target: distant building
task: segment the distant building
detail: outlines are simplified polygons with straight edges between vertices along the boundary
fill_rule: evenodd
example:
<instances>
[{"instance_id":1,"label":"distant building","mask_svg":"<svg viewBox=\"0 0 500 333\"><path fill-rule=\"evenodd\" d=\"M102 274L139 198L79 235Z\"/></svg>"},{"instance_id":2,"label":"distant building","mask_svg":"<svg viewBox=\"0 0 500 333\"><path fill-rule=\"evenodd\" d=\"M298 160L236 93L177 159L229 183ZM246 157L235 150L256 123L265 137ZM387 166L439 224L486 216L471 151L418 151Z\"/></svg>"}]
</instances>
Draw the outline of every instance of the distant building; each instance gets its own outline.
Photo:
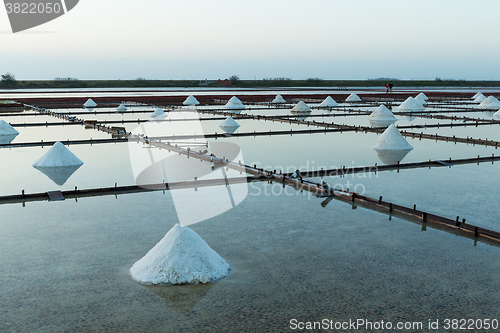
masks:
<instances>
[{"instance_id":1,"label":"distant building","mask_svg":"<svg viewBox=\"0 0 500 333\"><path fill-rule=\"evenodd\" d=\"M217 82L217 86L231 86L231 80L227 79L222 80L218 79Z\"/></svg>"}]
</instances>

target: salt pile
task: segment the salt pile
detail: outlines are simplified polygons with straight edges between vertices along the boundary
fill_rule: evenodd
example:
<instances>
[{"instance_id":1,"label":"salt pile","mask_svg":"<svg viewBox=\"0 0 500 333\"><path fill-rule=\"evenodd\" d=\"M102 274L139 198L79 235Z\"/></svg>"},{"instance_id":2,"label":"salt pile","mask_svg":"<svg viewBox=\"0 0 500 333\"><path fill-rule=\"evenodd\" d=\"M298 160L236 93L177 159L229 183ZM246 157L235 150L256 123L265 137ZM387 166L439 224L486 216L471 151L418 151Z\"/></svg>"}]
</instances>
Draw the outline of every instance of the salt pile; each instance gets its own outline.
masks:
<instances>
[{"instance_id":1,"label":"salt pile","mask_svg":"<svg viewBox=\"0 0 500 333\"><path fill-rule=\"evenodd\" d=\"M485 96L480 92L478 92L470 99L474 100L478 97L482 95Z\"/></svg>"},{"instance_id":2,"label":"salt pile","mask_svg":"<svg viewBox=\"0 0 500 333\"><path fill-rule=\"evenodd\" d=\"M338 106L338 103L330 96L329 96L325 98L326 99L322 101L319 106L324 107L333 107Z\"/></svg>"},{"instance_id":3,"label":"salt pile","mask_svg":"<svg viewBox=\"0 0 500 333\"><path fill-rule=\"evenodd\" d=\"M495 112L492 116L498 119L499 117L500 119L500 109L499 111Z\"/></svg>"},{"instance_id":4,"label":"salt pile","mask_svg":"<svg viewBox=\"0 0 500 333\"><path fill-rule=\"evenodd\" d=\"M58 185L62 186L75 171L83 165L83 162L77 157L67 148L60 142L56 142L45 154L32 164L32 166L43 173Z\"/></svg>"},{"instance_id":5,"label":"salt pile","mask_svg":"<svg viewBox=\"0 0 500 333\"><path fill-rule=\"evenodd\" d=\"M414 98L410 96L399 106L398 107L399 110L404 111L425 111L425 107L419 102Z\"/></svg>"},{"instance_id":6,"label":"salt pile","mask_svg":"<svg viewBox=\"0 0 500 333\"><path fill-rule=\"evenodd\" d=\"M83 105L84 105L84 107L88 108L92 108L97 106L97 105L92 99L88 99Z\"/></svg>"},{"instance_id":7,"label":"salt pile","mask_svg":"<svg viewBox=\"0 0 500 333\"><path fill-rule=\"evenodd\" d=\"M232 109L237 110L245 109L245 107L241 101L235 96L234 96L225 104L224 108L228 109Z\"/></svg>"},{"instance_id":8,"label":"salt pile","mask_svg":"<svg viewBox=\"0 0 500 333\"><path fill-rule=\"evenodd\" d=\"M229 116L218 126L225 132L231 134L235 132L240 126L233 118Z\"/></svg>"},{"instance_id":9,"label":"salt pile","mask_svg":"<svg viewBox=\"0 0 500 333\"><path fill-rule=\"evenodd\" d=\"M382 103L368 118L370 123L374 126L381 127L388 126L392 124L397 121L397 119L391 111L383 104Z\"/></svg>"},{"instance_id":10,"label":"salt pile","mask_svg":"<svg viewBox=\"0 0 500 333\"><path fill-rule=\"evenodd\" d=\"M425 101L429 100L428 99L428 97L422 92L420 93L415 97L418 98L419 98Z\"/></svg>"},{"instance_id":11,"label":"salt pile","mask_svg":"<svg viewBox=\"0 0 500 333\"><path fill-rule=\"evenodd\" d=\"M413 148L406 140L401 134L397 128L393 123L382 133L379 138L377 144L373 148L378 151L383 150L412 150Z\"/></svg>"},{"instance_id":12,"label":"salt pile","mask_svg":"<svg viewBox=\"0 0 500 333\"><path fill-rule=\"evenodd\" d=\"M193 105L198 105L201 103L192 95L191 95L186 98L186 99L183 103L183 105L188 105L186 106Z\"/></svg>"},{"instance_id":13,"label":"salt pile","mask_svg":"<svg viewBox=\"0 0 500 333\"><path fill-rule=\"evenodd\" d=\"M122 112L128 111L127 110L126 106L122 103L118 106L117 111Z\"/></svg>"},{"instance_id":14,"label":"salt pile","mask_svg":"<svg viewBox=\"0 0 500 333\"><path fill-rule=\"evenodd\" d=\"M296 113L306 113L311 112L311 110L309 106L305 103L302 101L301 101L295 105L291 110L291 112Z\"/></svg>"},{"instance_id":15,"label":"salt pile","mask_svg":"<svg viewBox=\"0 0 500 333\"><path fill-rule=\"evenodd\" d=\"M500 107L500 101L496 98L494 96L490 96L487 98L479 104L480 109L481 108L490 109L499 109Z\"/></svg>"},{"instance_id":16,"label":"salt pile","mask_svg":"<svg viewBox=\"0 0 500 333\"><path fill-rule=\"evenodd\" d=\"M424 106L428 104L427 103L425 99L420 94L416 96L415 99L416 100L421 104Z\"/></svg>"},{"instance_id":17,"label":"salt pile","mask_svg":"<svg viewBox=\"0 0 500 333\"><path fill-rule=\"evenodd\" d=\"M479 103L483 102L486 98L482 93L478 93L480 94L473 100L473 102L478 103Z\"/></svg>"},{"instance_id":18,"label":"salt pile","mask_svg":"<svg viewBox=\"0 0 500 333\"><path fill-rule=\"evenodd\" d=\"M347 97L345 101L348 102L356 102L361 101L361 99L357 94L353 93Z\"/></svg>"},{"instance_id":19,"label":"salt pile","mask_svg":"<svg viewBox=\"0 0 500 333\"><path fill-rule=\"evenodd\" d=\"M11 125L3 120L0 120L0 144L9 144L16 138L19 133L18 131L14 129Z\"/></svg>"},{"instance_id":20,"label":"salt pile","mask_svg":"<svg viewBox=\"0 0 500 333\"><path fill-rule=\"evenodd\" d=\"M154 112L151 114L151 118L156 118L161 116L165 116L166 114L163 109L159 108L156 108Z\"/></svg>"},{"instance_id":21,"label":"salt pile","mask_svg":"<svg viewBox=\"0 0 500 333\"><path fill-rule=\"evenodd\" d=\"M176 224L145 256L134 264L130 269L130 273L133 279L142 284L151 285L170 284L205 283L219 279L226 276L230 268L226 261L218 254L195 232L187 227Z\"/></svg>"},{"instance_id":22,"label":"salt pile","mask_svg":"<svg viewBox=\"0 0 500 333\"><path fill-rule=\"evenodd\" d=\"M276 104L281 104L286 103L286 100L279 94L277 95L276 96L271 103Z\"/></svg>"}]
</instances>

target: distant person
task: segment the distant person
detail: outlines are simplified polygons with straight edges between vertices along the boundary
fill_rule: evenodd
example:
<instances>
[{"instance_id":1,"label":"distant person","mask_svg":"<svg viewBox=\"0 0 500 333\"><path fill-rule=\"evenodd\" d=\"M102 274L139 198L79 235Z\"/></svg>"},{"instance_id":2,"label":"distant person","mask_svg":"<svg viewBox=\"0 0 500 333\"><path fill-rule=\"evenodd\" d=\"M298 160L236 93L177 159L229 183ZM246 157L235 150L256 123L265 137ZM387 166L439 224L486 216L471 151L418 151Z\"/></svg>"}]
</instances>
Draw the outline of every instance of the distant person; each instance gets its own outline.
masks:
<instances>
[{"instance_id":1,"label":"distant person","mask_svg":"<svg viewBox=\"0 0 500 333\"><path fill-rule=\"evenodd\" d=\"M386 83L385 87L386 85L386 93L390 92L389 91L389 83Z\"/></svg>"},{"instance_id":2,"label":"distant person","mask_svg":"<svg viewBox=\"0 0 500 333\"><path fill-rule=\"evenodd\" d=\"M392 83L389 83L389 92L392 93L393 85Z\"/></svg>"}]
</instances>

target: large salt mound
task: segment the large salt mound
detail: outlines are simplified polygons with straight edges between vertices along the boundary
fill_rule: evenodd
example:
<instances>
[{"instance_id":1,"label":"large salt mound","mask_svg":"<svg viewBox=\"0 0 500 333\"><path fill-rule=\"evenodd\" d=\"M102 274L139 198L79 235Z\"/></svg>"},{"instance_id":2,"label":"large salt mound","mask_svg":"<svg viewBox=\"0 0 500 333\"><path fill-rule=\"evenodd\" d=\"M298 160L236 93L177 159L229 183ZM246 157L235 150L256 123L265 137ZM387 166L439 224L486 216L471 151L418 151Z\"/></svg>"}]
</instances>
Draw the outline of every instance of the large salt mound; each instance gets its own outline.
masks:
<instances>
[{"instance_id":1,"label":"large salt mound","mask_svg":"<svg viewBox=\"0 0 500 333\"><path fill-rule=\"evenodd\" d=\"M422 92L420 93L416 96L416 98L420 98L424 100L425 101L429 100L428 99L428 97Z\"/></svg>"},{"instance_id":2,"label":"large salt mound","mask_svg":"<svg viewBox=\"0 0 500 333\"><path fill-rule=\"evenodd\" d=\"M303 101L299 101L291 110L291 112L298 113L312 112L309 106L305 103Z\"/></svg>"},{"instance_id":3,"label":"large salt mound","mask_svg":"<svg viewBox=\"0 0 500 333\"><path fill-rule=\"evenodd\" d=\"M474 100L478 97L482 95L485 96L480 92L478 92L470 99Z\"/></svg>"},{"instance_id":4,"label":"large salt mound","mask_svg":"<svg viewBox=\"0 0 500 333\"><path fill-rule=\"evenodd\" d=\"M235 110L245 109L245 107L241 101L235 96L234 96L225 104L224 108L229 109L237 109Z\"/></svg>"},{"instance_id":5,"label":"large salt mound","mask_svg":"<svg viewBox=\"0 0 500 333\"><path fill-rule=\"evenodd\" d=\"M36 168L39 167L55 167L76 166L80 166L84 163L77 157L67 148L60 142L56 142L46 153L35 162L31 165Z\"/></svg>"},{"instance_id":6,"label":"large salt mound","mask_svg":"<svg viewBox=\"0 0 500 333\"><path fill-rule=\"evenodd\" d=\"M165 114L164 110L160 108L156 108L154 112L151 114L151 118L155 118L160 116L164 116Z\"/></svg>"},{"instance_id":7,"label":"large salt mound","mask_svg":"<svg viewBox=\"0 0 500 333\"><path fill-rule=\"evenodd\" d=\"M394 124L392 124L385 130L379 138L377 144L373 148L378 151L379 150L412 150L413 148L406 140L401 134Z\"/></svg>"},{"instance_id":8,"label":"large salt mound","mask_svg":"<svg viewBox=\"0 0 500 333\"><path fill-rule=\"evenodd\" d=\"M84 105L84 107L88 108L92 108L97 106L97 105L92 99L88 99L83 105Z\"/></svg>"},{"instance_id":9,"label":"large salt mound","mask_svg":"<svg viewBox=\"0 0 500 333\"><path fill-rule=\"evenodd\" d=\"M415 99L416 100L421 104L424 106L428 104L427 103L425 99L423 98L425 97L420 96L420 94L416 96Z\"/></svg>"},{"instance_id":10,"label":"large salt mound","mask_svg":"<svg viewBox=\"0 0 500 333\"><path fill-rule=\"evenodd\" d=\"M474 100L473 102L478 103L480 103L484 101L485 99L486 101L486 98L481 92Z\"/></svg>"},{"instance_id":11,"label":"large salt mound","mask_svg":"<svg viewBox=\"0 0 500 333\"><path fill-rule=\"evenodd\" d=\"M392 124L397 121L397 119L394 115L386 106L382 104L371 114L370 114L368 118L371 125L379 127L386 127Z\"/></svg>"},{"instance_id":12,"label":"large salt mound","mask_svg":"<svg viewBox=\"0 0 500 333\"><path fill-rule=\"evenodd\" d=\"M117 109L117 111L122 112L128 111L127 110L126 106L122 103L122 104L119 105Z\"/></svg>"},{"instance_id":13,"label":"large salt mound","mask_svg":"<svg viewBox=\"0 0 500 333\"><path fill-rule=\"evenodd\" d=\"M183 103L183 105L198 105L201 103L192 95L191 95L186 98L186 99Z\"/></svg>"},{"instance_id":14,"label":"large salt mound","mask_svg":"<svg viewBox=\"0 0 500 333\"><path fill-rule=\"evenodd\" d=\"M425 111L425 107L419 102L414 98L410 96L399 106L398 107L399 110L406 111Z\"/></svg>"},{"instance_id":15,"label":"large salt mound","mask_svg":"<svg viewBox=\"0 0 500 333\"><path fill-rule=\"evenodd\" d=\"M226 261L218 254L195 232L187 227L183 227L177 223L145 256L134 264L130 269L130 273L133 279L142 284L150 285L169 284L205 283L219 279L226 276L230 268Z\"/></svg>"},{"instance_id":16,"label":"large salt mound","mask_svg":"<svg viewBox=\"0 0 500 333\"><path fill-rule=\"evenodd\" d=\"M333 107L338 106L338 103L330 96L329 96L325 98L326 99L322 101L319 106L324 107Z\"/></svg>"},{"instance_id":17,"label":"large salt mound","mask_svg":"<svg viewBox=\"0 0 500 333\"><path fill-rule=\"evenodd\" d=\"M16 135L20 133L16 130L8 123L3 120L0 120L0 135Z\"/></svg>"},{"instance_id":18,"label":"large salt mound","mask_svg":"<svg viewBox=\"0 0 500 333\"><path fill-rule=\"evenodd\" d=\"M345 101L348 102L356 102L361 101L361 99L357 94L353 93L347 97Z\"/></svg>"},{"instance_id":19,"label":"large salt mound","mask_svg":"<svg viewBox=\"0 0 500 333\"><path fill-rule=\"evenodd\" d=\"M492 109L499 109L500 107L500 101L496 98L494 96L490 96L487 98L479 104L480 109L481 108Z\"/></svg>"},{"instance_id":20,"label":"large salt mound","mask_svg":"<svg viewBox=\"0 0 500 333\"><path fill-rule=\"evenodd\" d=\"M286 103L286 100L279 94L277 95L276 96L271 103L277 104L281 104Z\"/></svg>"},{"instance_id":21,"label":"large salt mound","mask_svg":"<svg viewBox=\"0 0 500 333\"><path fill-rule=\"evenodd\" d=\"M227 133L233 134L240 126L232 117L228 117L218 126Z\"/></svg>"}]
</instances>

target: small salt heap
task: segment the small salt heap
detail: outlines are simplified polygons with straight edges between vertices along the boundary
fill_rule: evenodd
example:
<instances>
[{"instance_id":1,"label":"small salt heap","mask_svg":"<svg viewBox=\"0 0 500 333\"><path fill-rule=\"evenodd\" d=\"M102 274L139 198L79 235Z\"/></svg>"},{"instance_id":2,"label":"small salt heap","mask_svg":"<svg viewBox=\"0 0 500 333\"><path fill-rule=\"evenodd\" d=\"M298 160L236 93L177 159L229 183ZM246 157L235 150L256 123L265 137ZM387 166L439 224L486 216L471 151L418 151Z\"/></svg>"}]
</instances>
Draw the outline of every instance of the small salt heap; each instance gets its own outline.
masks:
<instances>
[{"instance_id":1,"label":"small salt heap","mask_svg":"<svg viewBox=\"0 0 500 333\"><path fill-rule=\"evenodd\" d=\"M117 111L119 112L123 112L127 111L127 107L122 103L118 106Z\"/></svg>"},{"instance_id":2,"label":"small salt heap","mask_svg":"<svg viewBox=\"0 0 500 333\"><path fill-rule=\"evenodd\" d=\"M183 105L189 106L190 105L199 105L200 103L193 95L189 95L183 103Z\"/></svg>"},{"instance_id":3,"label":"small salt heap","mask_svg":"<svg viewBox=\"0 0 500 333\"><path fill-rule=\"evenodd\" d=\"M245 107L241 101L235 96L234 96L225 104L224 108L232 110L240 110L245 109Z\"/></svg>"},{"instance_id":4,"label":"small salt heap","mask_svg":"<svg viewBox=\"0 0 500 333\"><path fill-rule=\"evenodd\" d=\"M498 99L493 96L490 96L487 98L479 104L479 108L492 109L500 109L500 102Z\"/></svg>"},{"instance_id":5,"label":"small salt heap","mask_svg":"<svg viewBox=\"0 0 500 333\"><path fill-rule=\"evenodd\" d=\"M474 98L473 102L478 103L480 103L484 101L485 99L486 101L486 97L481 93L477 93L480 95L475 94L478 96Z\"/></svg>"},{"instance_id":6,"label":"small salt heap","mask_svg":"<svg viewBox=\"0 0 500 333\"><path fill-rule=\"evenodd\" d=\"M319 106L322 107L333 107L338 106L338 103L330 96L329 96L325 98L326 99L322 101Z\"/></svg>"},{"instance_id":7,"label":"small salt heap","mask_svg":"<svg viewBox=\"0 0 500 333\"><path fill-rule=\"evenodd\" d=\"M398 106L398 110L405 111L425 111L425 107L419 102L414 98L410 96L400 105Z\"/></svg>"},{"instance_id":8,"label":"small salt heap","mask_svg":"<svg viewBox=\"0 0 500 333\"><path fill-rule=\"evenodd\" d=\"M97 105L92 99L88 99L83 105L84 107L89 108L93 108L97 106Z\"/></svg>"},{"instance_id":9,"label":"small salt heap","mask_svg":"<svg viewBox=\"0 0 500 333\"><path fill-rule=\"evenodd\" d=\"M56 142L45 154L32 164L32 166L42 172L58 185L62 186L75 171L83 165L83 162L77 157L67 148L60 142Z\"/></svg>"},{"instance_id":10,"label":"small salt heap","mask_svg":"<svg viewBox=\"0 0 500 333\"><path fill-rule=\"evenodd\" d=\"M421 99L425 101L429 100L428 99L428 97L422 92L420 92L416 97L416 98Z\"/></svg>"},{"instance_id":11,"label":"small salt heap","mask_svg":"<svg viewBox=\"0 0 500 333\"><path fill-rule=\"evenodd\" d=\"M391 111L383 104L382 104L368 117L369 121L372 126L381 127L386 127L392 124L397 121L397 119Z\"/></svg>"},{"instance_id":12,"label":"small salt heap","mask_svg":"<svg viewBox=\"0 0 500 333\"><path fill-rule=\"evenodd\" d=\"M384 164L396 164L402 160L413 148L400 133L396 126L392 123L382 134L379 138L377 144L373 148L377 153L379 157Z\"/></svg>"},{"instance_id":13,"label":"small salt heap","mask_svg":"<svg viewBox=\"0 0 500 333\"><path fill-rule=\"evenodd\" d=\"M416 96L415 99L417 101L424 106L427 105L426 99L422 96L420 94Z\"/></svg>"},{"instance_id":14,"label":"small salt heap","mask_svg":"<svg viewBox=\"0 0 500 333\"><path fill-rule=\"evenodd\" d=\"M3 120L0 120L0 144L10 144L19 133L18 131L14 129L11 125Z\"/></svg>"},{"instance_id":15,"label":"small salt heap","mask_svg":"<svg viewBox=\"0 0 500 333\"><path fill-rule=\"evenodd\" d=\"M225 277L227 275L230 268L226 261L218 254L195 232L189 228L176 224L145 256L134 264L130 269L130 273L133 279L142 284L148 285L206 283Z\"/></svg>"},{"instance_id":16,"label":"small salt heap","mask_svg":"<svg viewBox=\"0 0 500 333\"><path fill-rule=\"evenodd\" d=\"M218 126L225 132L231 134L235 132L240 126L233 118L229 116Z\"/></svg>"},{"instance_id":17,"label":"small salt heap","mask_svg":"<svg viewBox=\"0 0 500 333\"><path fill-rule=\"evenodd\" d=\"M271 103L276 104L282 104L286 103L286 101L279 93L272 101Z\"/></svg>"},{"instance_id":18,"label":"small salt heap","mask_svg":"<svg viewBox=\"0 0 500 333\"><path fill-rule=\"evenodd\" d=\"M471 99L474 100L478 97L482 95L484 96L481 92L477 92L474 96L473 95Z\"/></svg>"},{"instance_id":19,"label":"small salt heap","mask_svg":"<svg viewBox=\"0 0 500 333\"><path fill-rule=\"evenodd\" d=\"M312 111L308 105L302 101L299 101L291 110L292 113L309 113Z\"/></svg>"},{"instance_id":20,"label":"small salt heap","mask_svg":"<svg viewBox=\"0 0 500 333\"><path fill-rule=\"evenodd\" d=\"M162 116L166 116L166 114L163 109L162 109L158 107L159 108L156 108L154 112L149 116L152 118L156 118Z\"/></svg>"},{"instance_id":21,"label":"small salt heap","mask_svg":"<svg viewBox=\"0 0 500 333\"><path fill-rule=\"evenodd\" d=\"M361 101L361 99L357 94L353 93L347 97L345 101L348 102L357 102Z\"/></svg>"}]
</instances>

